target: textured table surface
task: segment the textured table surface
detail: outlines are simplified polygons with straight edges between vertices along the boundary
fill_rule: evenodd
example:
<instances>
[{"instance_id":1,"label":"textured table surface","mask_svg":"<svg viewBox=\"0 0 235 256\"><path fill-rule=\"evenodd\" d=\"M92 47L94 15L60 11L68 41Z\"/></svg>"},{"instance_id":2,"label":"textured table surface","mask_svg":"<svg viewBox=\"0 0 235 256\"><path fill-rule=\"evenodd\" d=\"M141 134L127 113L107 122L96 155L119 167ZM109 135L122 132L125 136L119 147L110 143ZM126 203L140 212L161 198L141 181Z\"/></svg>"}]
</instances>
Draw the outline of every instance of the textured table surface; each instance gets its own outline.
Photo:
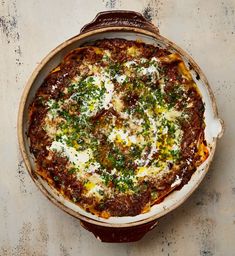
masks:
<instances>
[{"instance_id":1,"label":"textured table surface","mask_svg":"<svg viewBox=\"0 0 235 256\"><path fill-rule=\"evenodd\" d=\"M14 255L18 256L29 255L41 256L46 255L66 256L73 255L111 255L118 256L147 255L202 255L206 256L219 255L235 255L235 72L235 0L122 0L47 0L0 0L0 108L1 112L0 135L0 255ZM92 234L82 228L78 220L66 214L50 203L36 187L29 177L24 166L18 147L16 131L16 123L19 100L26 82L34 68L49 51L65 40L77 34L82 26L93 19L97 12L112 9L127 9L139 11L159 27L161 34L173 41L190 53L204 71L216 96L220 117L224 119L227 131L219 142L213 163L205 179L195 193L179 208L161 219L159 225L139 242L130 244L104 244L95 239Z\"/></svg>"}]
</instances>

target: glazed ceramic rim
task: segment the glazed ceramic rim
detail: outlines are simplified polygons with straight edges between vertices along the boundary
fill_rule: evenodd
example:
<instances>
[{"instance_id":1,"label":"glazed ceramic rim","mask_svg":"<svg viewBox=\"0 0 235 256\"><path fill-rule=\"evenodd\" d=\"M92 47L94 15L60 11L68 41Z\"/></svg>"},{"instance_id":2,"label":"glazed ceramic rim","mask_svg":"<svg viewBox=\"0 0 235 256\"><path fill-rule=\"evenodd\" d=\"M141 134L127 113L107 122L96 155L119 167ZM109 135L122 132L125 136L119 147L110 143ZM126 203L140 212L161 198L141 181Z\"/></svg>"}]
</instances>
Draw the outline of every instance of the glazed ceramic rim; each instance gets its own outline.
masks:
<instances>
[{"instance_id":1,"label":"glazed ceramic rim","mask_svg":"<svg viewBox=\"0 0 235 256\"><path fill-rule=\"evenodd\" d=\"M219 118L215 99L213 93L205 76L202 71L192 58L182 49L170 41L159 34L156 34L143 29L128 27L108 27L93 30L85 33L80 34L66 41L55 48L40 62L32 74L27 83L23 92L20 103L18 115L18 125L17 123L18 139L20 148L23 159L29 173L34 182L37 186L47 198L61 209L71 215L82 220L99 226L116 227L129 227L143 224L159 218L173 210L183 203L193 192L201 182L205 175L213 158L216 146L216 140L222 136L224 128L223 121ZM119 31L137 33L149 36L162 42L165 43L180 52L182 56L189 60L195 70L199 73L209 95L212 106L213 114L214 119L219 121L221 128L219 133L213 139L213 147L211 150L208 163L203 169L203 173L188 193L184 195L168 208L163 210L161 213L154 214L148 218L128 223L107 223L104 218L100 221L93 219L71 209L60 202L51 194L48 191L42 184L36 173L32 170L29 158L24 141L24 122L23 118L27 99L32 88L34 82L42 68L60 51L67 46L82 39L88 38L93 35L105 32L117 32Z\"/></svg>"}]
</instances>

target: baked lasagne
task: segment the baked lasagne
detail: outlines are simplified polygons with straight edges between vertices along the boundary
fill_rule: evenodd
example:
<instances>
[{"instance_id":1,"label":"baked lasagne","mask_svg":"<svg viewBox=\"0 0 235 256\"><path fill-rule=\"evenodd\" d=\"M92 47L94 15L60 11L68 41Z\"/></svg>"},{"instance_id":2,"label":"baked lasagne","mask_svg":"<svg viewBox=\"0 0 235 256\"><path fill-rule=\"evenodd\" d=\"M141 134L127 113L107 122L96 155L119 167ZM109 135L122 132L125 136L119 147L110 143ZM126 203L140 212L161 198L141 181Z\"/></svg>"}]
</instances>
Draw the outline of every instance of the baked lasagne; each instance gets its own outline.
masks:
<instances>
[{"instance_id":1,"label":"baked lasagne","mask_svg":"<svg viewBox=\"0 0 235 256\"><path fill-rule=\"evenodd\" d=\"M160 202L171 192L175 189L179 189L186 184L199 165L203 163L208 155L208 149L204 137L205 124L204 119L204 106L200 92L188 69L179 55L174 52L141 42L121 39L103 39L84 46L71 51L55 69L50 72L38 90L29 110L29 116L30 122L28 132L30 140L30 148L36 159L36 172L61 194L90 213L106 218L113 216L134 216L149 211L152 205Z\"/></svg>"}]
</instances>

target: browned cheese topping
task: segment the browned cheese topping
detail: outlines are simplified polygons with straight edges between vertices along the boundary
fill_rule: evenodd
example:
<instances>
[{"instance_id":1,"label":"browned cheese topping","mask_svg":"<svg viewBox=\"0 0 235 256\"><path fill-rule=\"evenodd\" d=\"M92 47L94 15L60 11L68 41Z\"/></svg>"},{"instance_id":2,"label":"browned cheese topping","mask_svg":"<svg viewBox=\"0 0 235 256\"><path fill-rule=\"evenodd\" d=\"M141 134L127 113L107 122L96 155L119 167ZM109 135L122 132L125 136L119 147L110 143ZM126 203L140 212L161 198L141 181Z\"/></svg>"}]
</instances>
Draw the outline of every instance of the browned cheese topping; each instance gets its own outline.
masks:
<instances>
[{"instance_id":1,"label":"browned cheese topping","mask_svg":"<svg viewBox=\"0 0 235 256\"><path fill-rule=\"evenodd\" d=\"M89 212L105 218L112 216L133 216L149 211L151 206L162 201L170 192L186 184L196 169L208 157L208 150L204 137L205 124L204 119L204 106L200 93L187 68L179 55L157 47L140 42L117 39L104 39L74 50L65 57L58 67L51 71L37 92L34 100L29 110L30 124L28 131L31 145L31 150L36 159L37 167L36 172L65 197Z\"/></svg>"}]
</instances>

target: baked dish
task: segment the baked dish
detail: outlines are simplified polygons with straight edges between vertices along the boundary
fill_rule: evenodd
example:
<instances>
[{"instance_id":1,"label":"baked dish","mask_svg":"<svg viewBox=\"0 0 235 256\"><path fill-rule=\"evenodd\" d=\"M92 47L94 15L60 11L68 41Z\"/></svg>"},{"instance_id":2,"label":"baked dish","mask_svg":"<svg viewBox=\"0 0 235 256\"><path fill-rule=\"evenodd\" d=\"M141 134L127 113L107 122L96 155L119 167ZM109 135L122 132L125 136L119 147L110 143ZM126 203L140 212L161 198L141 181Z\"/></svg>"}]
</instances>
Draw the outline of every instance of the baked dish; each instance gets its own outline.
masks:
<instances>
[{"instance_id":1,"label":"baked dish","mask_svg":"<svg viewBox=\"0 0 235 256\"><path fill-rule=\"evenodd\" d=\"M38 90L29 110L29 125L28 134L30 141L30 149L36 159L36 172L62 195L87 211L101 217L106 218L113 216L133 216L150 211L151 206L160 202L172 191L180 188L188 182L198 166L206 160L209 152L204 137L205 124L204 119L204 106L200 92L188 69L179 55L149 44L137 41L130 41L123 39L102 39L71 51L55 69L51 71Z\"/></svg>"}]
</instances>

